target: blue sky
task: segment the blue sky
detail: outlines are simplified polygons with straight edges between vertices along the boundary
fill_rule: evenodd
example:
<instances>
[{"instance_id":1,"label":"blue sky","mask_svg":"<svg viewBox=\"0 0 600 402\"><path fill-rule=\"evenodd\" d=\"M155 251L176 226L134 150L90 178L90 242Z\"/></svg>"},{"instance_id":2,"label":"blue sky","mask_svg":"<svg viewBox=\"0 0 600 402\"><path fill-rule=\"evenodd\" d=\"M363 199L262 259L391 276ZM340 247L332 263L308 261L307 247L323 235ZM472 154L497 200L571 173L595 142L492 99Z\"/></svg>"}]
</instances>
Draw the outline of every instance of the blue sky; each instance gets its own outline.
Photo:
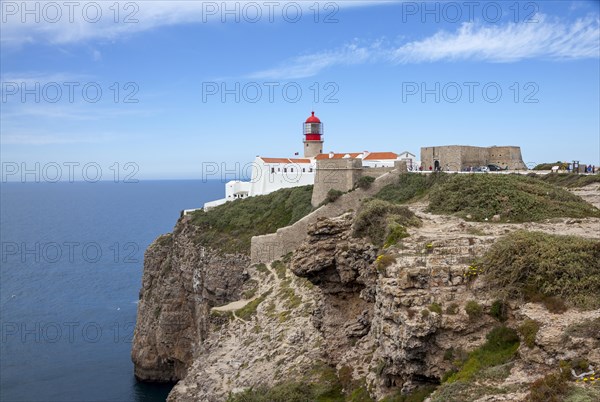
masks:
<instances>
[{"instance_id":1,"label":"blue sky","mask_svg":"<svg viewBox=\"0 0 600 402\"><path fill-rule=\"evenodd\" d=\"M135 176L144 179L200 178L204 163L216 163L228 169L251 161L256 156L289 156L302 151L301 124L313 109L325 124L325 151L410 151L417 154L421 146L458 144L479 145L520 145L526 163L576 159L600 166L600 17L598 1L478 2L263 2L177 2L143 1L118 3L118 15L113 1L79 2L71 10L62 3L28 2L26 11L20 2L1 2L1 158L13 167L69 163L95 163L103 169L103 179L111 179L111 166L134 162L139 169Z\"/></svg>"}]
</instances>

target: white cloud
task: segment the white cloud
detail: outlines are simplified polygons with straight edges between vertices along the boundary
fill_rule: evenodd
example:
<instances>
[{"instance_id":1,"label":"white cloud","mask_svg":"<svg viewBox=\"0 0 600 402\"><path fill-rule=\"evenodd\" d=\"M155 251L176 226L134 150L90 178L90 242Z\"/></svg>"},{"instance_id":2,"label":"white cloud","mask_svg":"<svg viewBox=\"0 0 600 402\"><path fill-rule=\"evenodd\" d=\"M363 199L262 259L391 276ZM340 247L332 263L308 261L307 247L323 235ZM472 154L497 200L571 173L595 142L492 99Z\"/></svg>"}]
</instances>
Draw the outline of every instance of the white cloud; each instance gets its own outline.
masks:
<instances>
[{"instance_id":1,"label":"white cloud","mask_svg":"<svg viewBox=\"0 0 600 402\"><path fill-rule=\"evenodd\" d=\"M552 20L542 15L538 15L538 23L509 23L502 25L491 25L478 22L463 23L455 32L440 31L425 39L409 42L397 47L387 45L380 41L370 45L361 46L357 41L334 50L304 55L289 60L276 67L248 74L247 78L277 79L295 79L313 76L330 67L371 62L383 62L397 64L405 64L426 62L467 60L493 62L513 62L534 58L557 60L596 58L600 57L600 25L597 17L587 17L568 23Z\"/></svg>"},{"instance_id":2,"label":"white cloud","mask_svg":"<svg viewBox=\"0 0 600 402\"><path fill-rule=\"evenodd\" d=\"M251 1L245 0L227 3L227 10L235 10L233 14L227 14L222 1L141 1L131 2L121 1L117 12L113 2L85 2L72 6L65 6L65 2L44 0L27 3L28 10L38 10L31 14L24 14L23 9L25 2L1 2L2 32L0 43L4 46L19 46L38 42L56 44L65 44L93 40L115 40L129 35L163 26L192 23L235 23L236 15L240 23L285 23L284 12L287 3L293 3L285 17L294 19L297 5L302 7L302 19L314 18L314 2L281 1L269 2ZM378 2L364 1L341 1L337 2L319 1L323 16L336 10L329 8L325 9L325 4L331 4L335 7L342 8L372 6L392 3L398 0ZM257 13L255 5L260 5L260 18L256 19ZM101 6L99 14L94 5Z\"/></svg>"},{"instance_id":3,"label":"white cloud","mask_svg":"<svg viewBox=\"0 0 600 402\"><path fill-rule=\"evenodd\" d=\"M597 18L579 19L569 25L555 21L551 21L540 15L538 23L509 23L503 26L485 25L474 23L464 23L454 34L443 31L423 40L408 43L395 50L392 54L394 60L401 63L408 63L447 60L475 60L497 62L511 62L531 58L558 59L571 59L594 58L599 56L600 42L599 22Z\"/></svg>"}]
</instances>

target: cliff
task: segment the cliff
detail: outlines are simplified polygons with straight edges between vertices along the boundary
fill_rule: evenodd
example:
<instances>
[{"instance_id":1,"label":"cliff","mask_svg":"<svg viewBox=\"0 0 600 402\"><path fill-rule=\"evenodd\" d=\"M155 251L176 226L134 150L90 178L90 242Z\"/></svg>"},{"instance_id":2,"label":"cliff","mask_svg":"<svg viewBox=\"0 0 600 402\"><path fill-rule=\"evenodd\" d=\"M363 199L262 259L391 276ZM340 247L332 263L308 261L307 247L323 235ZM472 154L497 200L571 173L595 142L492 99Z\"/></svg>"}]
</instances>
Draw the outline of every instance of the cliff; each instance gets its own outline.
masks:
<instances>
[{"instance_id":1,"label":"cliff","mask_svg":"<svg viewBox=\"0 0 600 402\"><path fill-rule=\"evenodd\" d=\"M211 249L198 245L196 240L199 228L189 223L190 218L186 217L179 220L172 233L160 237L154 241L145 253L143 278L139 298L137 321L134 335L132 353L136 378L145 381L172 382L184 378L188 367L192 363L196 350L208 333L208 316L212 306L223 304L240 298L242 288L247 276L246 269L250 258L243 254L220 254Z\"/></svg>"},{"instance_id":2,"label":"cliff","mask_svg":"<svg viewBox=\"0 0 600 402\"><path fill-rule=\"evenodd\" d=\"M202 229L187 218L180 220L172 234L159 237L147 251L132 355L138 379L153 381L180 380L169 396L169 401L340 400L400 400L406 394L428 396L434 401L514 401L535 400L540 385L559 375L563 395L585 395L591 401L600 396L598 387L574 381L575 375L600 370L600 309L587 299L556 298L509 294L490 286L493 276L484 273L480 263L493 264L491 259L526 233L573 235L585 240L582 253L590 251L591 260L578 259L587 269L575 274L583 281L588 273L592 281L600 276L599 218L555 218L518 224L468 221L457 215L437 215L430 212L427 200L415 201L405 207L367 201L357 210L318 219L307 227L303 243L291 254L267 264L251 264L247 252L228 254L197 242ZM596 203L599 187L577 191ZM597 286L591 281L591 289L580 287L577 294L598 295ZM568 240L558 237L559 244L570 244Z\"/></svg>"}]
</instances>

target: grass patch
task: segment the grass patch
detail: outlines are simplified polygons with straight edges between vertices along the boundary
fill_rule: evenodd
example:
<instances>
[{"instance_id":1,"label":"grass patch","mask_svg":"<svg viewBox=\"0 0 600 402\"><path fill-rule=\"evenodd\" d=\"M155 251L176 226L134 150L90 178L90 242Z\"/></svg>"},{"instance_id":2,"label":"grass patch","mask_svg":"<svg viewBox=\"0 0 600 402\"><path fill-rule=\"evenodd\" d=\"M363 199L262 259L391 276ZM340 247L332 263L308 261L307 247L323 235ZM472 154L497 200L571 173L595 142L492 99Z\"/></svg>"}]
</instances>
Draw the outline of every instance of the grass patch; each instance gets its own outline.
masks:
<instances>
[{"instance_id":1,"label":"grass patch","mask_svg":"<svg viewBox=\"0 0 600 402\"><path fill-rule=\"evenodd\" d=\"M470 381L484 369L504 364L511 360L515 354L519 346L519 338L516 331L505 326L500 326L493 329L486 337L486 343L469 354L468 358L456 373L452 374L446 381L450 383L458 381Z\"/></svg>"},{"instance_id":2,"label":"grass patch","mask_svg":"<svg viewBox=\"0 0 600 402\"><path fill-rule=\"evenodd\" d=\"M443 310L442 309L441 305L437 303L433 303L428 306L429 311L434 312L440 315L442 315Z\"/></svg>"},{"instance_id":3,"label":"grass patch","mask_svg":"<svg viewBox=\"0 0 600 402\"><path fill-rule=\"evenodd\" d=\"M375 245L382 246L386 240L391 241L402 236L401 230L397 226L421 226L421 221L415 214L406 207L393 204L389 202L375 199L364 202L357 213L353 226L353 233L354 237L367 237Z\"/></svg>"},{"instance_id":4,"label":"grass patch","mask_svg":"<svg viewBox=\"0 0 600 402\"><path fill-rule=\"evenodd\" d=\"M279 228L291 225L312 211L311 199L312 193L312 185L287 189L282 189L267 195L251 197L226 203L206 211L200 210L193 213L191 222L200 228L196 240L199 244L227 253L238 253L249 254L251 237L275 232Z\"/></svg>"},{"instance_id":5,"label":"grass patch","mask_svg":"<svg viewBox=\"0 0 600 402\"><path fill-rule=\"evenodd\" d=\"M600 217L600 211L577 196L564 189L531 177L516 174L512 175L482 174L456 174L431 189L429 211L438 214L455 214L462 217L470 215L472 220L479 221L490 219L495 215L500 215L500 221L521 222L538 221L551 218L562 217L582 218L587 217Z\"/></svg>"},{"instance_id":6,"label":"grass patch","mask_svg":"<svg viewBox=\"0 0 600 402\"><path fill-rule=\"evenodd\" d=\"M270 272L264 263L260 263L254 266L259 273L264 274L270 274Z\"/></svg>"},{"instance_id":7,"label":"grass patch","mask_svg":"<svg viewBox=\"0 0 600 402\"><path fill-rule=\"evenodd\" d=\"M579 387L570 387L566 397L565 396L564 402L596 402L600 400L600 387L589 387L585 388Z\"/></svg>"},{"instance_id":8,"label":"grass patch","mask_svg":"<svg viewBox=\"0 0 600 402\"><path fill-rule=\"evenodd\" d=\"M482 258L481 263L484 270L484 278L489 287L502 296L501 298L521 298L527 301L542 301L551 309L561 311L561 300L582 309L593 309L600 308L600 299L597 294L600 287L600 242L579 237L555 235L533 232L520 231L511 234L497 241Z\"/></svg>"},{"instance_id":9,"label":"grass patch","mask_svg":"<svg viewBox=\"0 0 600 402\"><path fill-rule=\"evenodd\" d=\"M233 394L228 397L227 402L342 402L346 401L353 402L373 402L368 393L363 381L355 382L348 378L348 373L342 370L337 374L334 368L319 363L296 381L281 382L272 387L260 386L251 388L241 393Z\"/></svg>"},{"instance_id":10,"label":"grass patch","mask_svg":"<svg viewBox=\"0 0 600 402\"><path fill-rule=\"evenodd\" d=\"M278 278L282 280L286 278L286 265L282 262L278 260L272 263L271 266L275 272Z\"/></svg>"},{"instance_id":11,"label":"grass patch","mask_svg":"<svg viewBox=\"0 0 600 402\"><path fill-rule=\"evenodd\" d=\"M383 187L375 196L375 198L394 203L403 203L421 198L427 194L431 188L437 184L442 183L448 179L449 175L444 173L428 174L405 173L400 175L397 182Z\"/></svg>"},{"instance_id":12,"label":"grass patch","mask_svg":"<svg viewBox=\"0 0 600 402\"><path fill-rule=\"evenodd\" d=\"M240 309L236 310L236 314L239 318L244 320L248 320L254 315L255 315L258 307L266 298L271 292L270 290L261 295L261 296L253 300Z\"/></svg>"}]
</instances>

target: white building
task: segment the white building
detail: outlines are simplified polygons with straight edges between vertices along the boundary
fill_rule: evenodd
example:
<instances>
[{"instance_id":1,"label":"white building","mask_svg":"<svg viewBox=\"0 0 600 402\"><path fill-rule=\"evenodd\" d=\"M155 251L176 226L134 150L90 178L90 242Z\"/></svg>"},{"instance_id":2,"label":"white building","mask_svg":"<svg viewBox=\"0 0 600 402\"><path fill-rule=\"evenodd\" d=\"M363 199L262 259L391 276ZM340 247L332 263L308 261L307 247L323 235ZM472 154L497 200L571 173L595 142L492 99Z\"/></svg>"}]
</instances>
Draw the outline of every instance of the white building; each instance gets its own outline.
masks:
<instances>
[{"instance_id":1,"label":"white building","mask_svg":"<svg viewBox=\"0 0 600 402\"><path fill-rule=\"evenodd\" d=\"M399 160L406 160L410 171L412 166L419 166L414 154L407 152L399 154L392 152L370 152L366 151L355 153L323 153L323 125L313 111L310 117L304 122L303 129L304 158L282 158L256 157L252 165L252 174L249 182L239 180L227 182L225 186L225 198L204 204L204 210L209 209L227 202L254 196L268 194L280 189L314 184L316 165L316 160L330 159L357 158L362 159L364 168L378 168L393 167L395 162ZM184 215L194 211L192 210L185 210Z\"/></svg>"}]
</instances>

